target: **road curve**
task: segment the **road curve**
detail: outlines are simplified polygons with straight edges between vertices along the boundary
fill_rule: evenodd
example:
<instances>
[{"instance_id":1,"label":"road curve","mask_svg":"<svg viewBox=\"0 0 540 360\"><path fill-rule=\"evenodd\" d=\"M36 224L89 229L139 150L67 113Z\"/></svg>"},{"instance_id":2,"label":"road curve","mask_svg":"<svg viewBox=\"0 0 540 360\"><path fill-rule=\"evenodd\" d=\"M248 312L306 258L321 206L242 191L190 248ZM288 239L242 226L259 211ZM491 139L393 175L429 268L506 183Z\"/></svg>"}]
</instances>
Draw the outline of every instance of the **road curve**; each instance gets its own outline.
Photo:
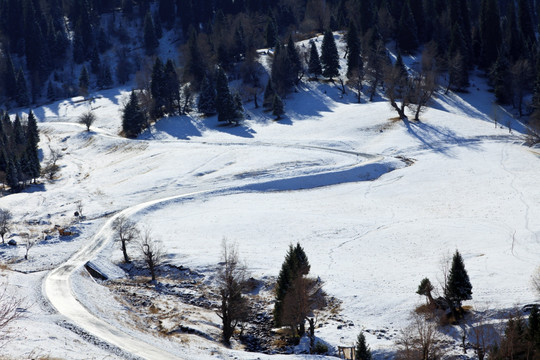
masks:
<instances>
[{"instance_id":1,"label":"road curve","mask_svg":"<svg viewBox=\"0 0 540 360\"><path fill-rule=\"evenodd\" d=\"M203 190L164 198L141 203L126 209L112 216L86 246L81 249L63 264L51 271L44 280L43 292L54 308L71 322L93 335L133 355L146 359L184 359L163 349L157 347L140 339L135 338L94 315L78 301L71 287L71 275L78 271L89 261L95 258L99 253L110 241L112 230L112 224L114 220L121 216L129 217L142 210L157 204L184 199L203 194L221 193L225 190L232 192L242 191L243 186L236 188ZM364 156L372 159L354 165L360 166L384 159L382 156L372 156L351 151L312 146L288 145L292 147L335 152L357 156ZM103 136L112 136L107 134L99 134Z\"/></svg>"},{"instance_id":2,"label":"road curve","mask_svg":"<svg viewBox=\"0 0 540 360\"><path fill-rule=\"evenodd\" d=\"M80 269L86 262L91 260L107 245L113 221L120 216L129 216L143 209L159 203L191 197L198 194L207 193L212 191L200 191L147 202L126 209L111 217L95 236L89 244L77 252L66 262L50 272L44 282L44 293L55 309L75 324L91 334L127 352L146 359L183 359L178 356L133 337L94 315L78 301L71 287L71 275Z\"/></svg>"}]
</instances>

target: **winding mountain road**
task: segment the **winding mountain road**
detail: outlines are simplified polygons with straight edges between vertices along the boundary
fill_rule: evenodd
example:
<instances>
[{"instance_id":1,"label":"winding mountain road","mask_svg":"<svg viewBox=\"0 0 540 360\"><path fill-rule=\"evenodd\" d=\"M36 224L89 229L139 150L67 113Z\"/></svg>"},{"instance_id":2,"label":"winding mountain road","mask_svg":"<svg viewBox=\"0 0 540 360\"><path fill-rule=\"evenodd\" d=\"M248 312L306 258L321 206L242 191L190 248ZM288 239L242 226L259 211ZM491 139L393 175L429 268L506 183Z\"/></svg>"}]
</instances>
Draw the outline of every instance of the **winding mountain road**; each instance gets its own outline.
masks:
<instances>
[{"instance_id":1,"label":"winding mountain road","mask_svg":"<svg viewBox=\"0 0 540 360\"><path fill-rule=\"evenodd\" d=\"M72 288L72 275L79 270L89 261L96 257L112 239L112 224L114 220L121 216L129 217L142 210L157 204L161 204L172 201L177 201L197 195L206 194L241 191L246 188L245 183L243 186L220 189L203 190L164 198L141 203L123 210L108 219L104 225L88 244L77 252L66 262L50 272L44 281L43 293L55 309L70 321L90 334L127 352L141 358L148 359L182 359L176 355L154 345L132 336L93 314L78 300ZM357 157L361 156L368 159L359 162L352 167L361 166L382 160L384 157L370 155L344 150L311 146L303 146L297 145L298 148L320 151L329 151ZM98 135L111 137L110 133ZM332 171L340 171L339 168Z\"/></svg>"}]
</instances>

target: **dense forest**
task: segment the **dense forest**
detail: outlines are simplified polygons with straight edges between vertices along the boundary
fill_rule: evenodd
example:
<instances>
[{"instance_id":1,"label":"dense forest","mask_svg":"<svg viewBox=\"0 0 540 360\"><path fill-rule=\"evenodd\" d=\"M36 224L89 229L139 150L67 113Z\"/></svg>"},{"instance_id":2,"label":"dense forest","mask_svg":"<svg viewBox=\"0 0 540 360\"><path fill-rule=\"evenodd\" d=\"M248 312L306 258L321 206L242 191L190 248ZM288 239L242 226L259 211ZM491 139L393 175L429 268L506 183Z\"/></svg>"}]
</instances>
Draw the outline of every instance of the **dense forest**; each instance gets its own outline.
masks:
<instances>
[{"instance_id":1,"label":"dense forest","mask_svg":"<svg viewBox=\"0 0 540 360\"><path fill-rule=\"evenodd\" d=\"M392 94L403 97L400 70L388 75L388 48L395 48L400 55L422 54L420 73L429 69L446 91L468 91L470 71L478 69L489 78L497 103L514 107L520 116L528 116L532 125L540 123L540 51L537 38L540 10L540 1L533 0L262 0L0 0L0 104L7 111L53 100L80 95L87 97L89 92L132 82L135 91L123 113L124 135L135 136L151 121L168 114L183 114L191 111L195 102L199 112L208 115L217 113L219 120L237 124L243 111L242 103L253 100L258 107L258 97L264 94L263 105L279 118L284 112L282 99L306 76L313 80L323 77L350 87L360 94L365 85L370 98L384 86L395 90L384 92L400 116L404 117L405 100L399 106ZM294 43L324 32L331 37L331 31L345 31L347 70L339 73L335 43L325 35L320 56L316 47L300 49ZM257 49L275 48L270 79L263 82L257 59ZM0 172L6 173L10 159L21 161L22 151L16 151L0 160ZM409 100L409 104L423 104L429 97L430 91L416 92ZM229 79L240 79L242 84L238 92L228 88ZM159 59L164 50L171 56L167 59ZM429 77L423 76L417 82L425 83ZM416 120L421 110L419 105L416 110ZM396 62L402 68L401 55ZM169 34L167 43L162 37Z\"/></svg>"}]
</instances>

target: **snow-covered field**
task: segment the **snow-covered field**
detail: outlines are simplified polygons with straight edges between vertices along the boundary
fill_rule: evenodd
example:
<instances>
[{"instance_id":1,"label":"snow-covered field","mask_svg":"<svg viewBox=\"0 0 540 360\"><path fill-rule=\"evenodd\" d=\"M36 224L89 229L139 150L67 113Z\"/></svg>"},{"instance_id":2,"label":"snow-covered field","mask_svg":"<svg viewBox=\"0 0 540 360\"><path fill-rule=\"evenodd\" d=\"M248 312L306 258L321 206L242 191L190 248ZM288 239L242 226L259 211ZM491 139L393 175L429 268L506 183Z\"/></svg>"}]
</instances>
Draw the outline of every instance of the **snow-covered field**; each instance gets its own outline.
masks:
<instances>
[{"instance_id":1,"label":"snow-covered field","mask_svg":"<svg viewBox=\"0 0 540 360\"><path fill-rule=\"evenodd\" d=\"M187 267L212 279L220 256L223 238L236 244L253 277L267 280L277 276L289 244L301 243L311 263L311 275L321 277L328 293L342 301L340 316L350 327L329 321L315 331L318 338L332 346L351 346L362 329L370 330L366 338L377 358L391 357L396 333L407 325L410 311L425 300L414 293L421 279L428 276L437 286L442 277L441 261L460 249L473 286L473 301L466 303L479 311L503 312L538 300L530 285L530 276L540 264L540 152L523 145L525 129L500 108L498 128L493 125L491 100L480 78L469 94L440 96L418 123L398 121L386 102L355 104L353 95L340 99L336 88L309 84L286 100L287 118L278 122L248 103L248 117L242 127L220 126L215 118L179 117L163 119L135 141L117 136L120 125L120 106L129 89L106 90L91 102L63 101L34 109L40 123L42 152L45 162L52 149L61 153L59 179L29 188L25 193L0 197L0 207L10 209L18 223L12 237L23 243L23 232L37 236L57 225L71 228L79 234L66 240L52 234L29 251L29 260L23 260L25 246L1 248L0 256L8 263L2 273L10 291L25 299L29 307L24 318L16 322L3 352L14 359L36 356L71 359L106 359L126 356L118 351L109 351L102 341L86 339L67 329L64 316L57 314L41 292L46 274L91 241L112 216L122 211L162 242L171 264ZM256 359L264 356L224 349L218 343L190 334L175 342L137 331L128 311L105 287L92 280L84 270L77 270L70 280L75 294L88 310L142 342L146 341L183 359L222 358ZM104 240L95 261L111 276L123 276L123 271L113 264L121 262L121 250L107 230L102 233ZM89 133L76 123L77 116L91 107L99 118ZM79 222L73 216L77 201L82 202L85 219Z\"/></svg>"}]
</instances>

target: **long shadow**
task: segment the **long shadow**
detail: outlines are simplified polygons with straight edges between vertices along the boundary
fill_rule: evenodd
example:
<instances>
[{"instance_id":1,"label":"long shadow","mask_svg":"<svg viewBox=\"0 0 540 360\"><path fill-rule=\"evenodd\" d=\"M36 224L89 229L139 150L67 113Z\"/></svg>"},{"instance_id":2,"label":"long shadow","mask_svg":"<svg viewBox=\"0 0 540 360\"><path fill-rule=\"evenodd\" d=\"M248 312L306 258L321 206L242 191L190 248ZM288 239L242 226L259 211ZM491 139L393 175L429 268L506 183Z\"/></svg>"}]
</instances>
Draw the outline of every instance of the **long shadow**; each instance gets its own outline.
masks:
<instances>
[{"instance_id":1,"label":"long shadow","mask_svg":"<svg viewBox=\"0 0 540 360\"><path fill-rule=\"evenodd\" d=\"M495 100L494 95L490 93L490 89L485 80L476 76L473 80L468 92L462 92L458 93L452 92L448 94L439 94L439 101L433 101L430 107L447 112L450 110L444 105L460 109L466 116L482 120L490 123L494 123L494 117L496 117L499 124L505 127L511 127L512 130L523 134L527 134L527 129L520 120L516 118L504 108L495 104Z\"/></svg>"},{"instance_id":2,"label":"long shadow","mask_svg":"<svg viewBox=\"0 0 540 360\"><path fill-rule=\"evenodd\" d=\"M273 180L265 182L247 185L241 188L241 190L256 191L290 191L310 189L327 186L363 181L369 181L374 180L387 173L396 169L391 164L383 163L371 163L340 171L327 173L306 175L287 179Z\"/></svg>"},{"instance_id":3,"label":"long shadow","mask_svg":"<svg viewBox=\"0 0 540 360\"><path fill-rule=\"evenodd\" d=\"M440 128L424 123L412 123L405 118L404 123L409 133L420 141L424 146L426 148L442 154L449 157L455 157L450 150L452 147L459 146L466 147L478 150L478 144L480 140L476 138L472 139L459 136L453 131L447 128Z\"/></svg>"},{"instance_id":4,"label":"long shadow","mask_svg":"<svg viewBox=\"0 0 540 360\"><path fill-rule=\"evenodd\" d=\"M154 125L155 129L159 132L165 133L177 139L182 140L188 140L193 137L200 137L202 134L200 130L196 125L194 121L191 117L185 116L175 116L161 119Z\"/></svg>"}]
</instances>

